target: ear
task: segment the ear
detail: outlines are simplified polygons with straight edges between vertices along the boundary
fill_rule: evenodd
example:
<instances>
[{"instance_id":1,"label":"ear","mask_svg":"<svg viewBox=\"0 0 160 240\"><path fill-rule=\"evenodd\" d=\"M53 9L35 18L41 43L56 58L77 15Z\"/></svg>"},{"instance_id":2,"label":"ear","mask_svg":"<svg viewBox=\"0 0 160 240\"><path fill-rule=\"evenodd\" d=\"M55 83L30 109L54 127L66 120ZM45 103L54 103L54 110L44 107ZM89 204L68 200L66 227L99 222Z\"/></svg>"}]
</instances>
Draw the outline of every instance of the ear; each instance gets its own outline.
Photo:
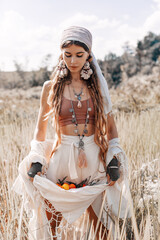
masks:
<instances>
[{"instance_id":1,"label":"ear","mask_svg":"<svg viewBox=\"0 0 160 240\"><path fill-rule=\"evenodd\" d=\"M91 62L93 59L91 55L89 53L89 55L87 59L88 62Z\"/></svg>"}]
</instances>

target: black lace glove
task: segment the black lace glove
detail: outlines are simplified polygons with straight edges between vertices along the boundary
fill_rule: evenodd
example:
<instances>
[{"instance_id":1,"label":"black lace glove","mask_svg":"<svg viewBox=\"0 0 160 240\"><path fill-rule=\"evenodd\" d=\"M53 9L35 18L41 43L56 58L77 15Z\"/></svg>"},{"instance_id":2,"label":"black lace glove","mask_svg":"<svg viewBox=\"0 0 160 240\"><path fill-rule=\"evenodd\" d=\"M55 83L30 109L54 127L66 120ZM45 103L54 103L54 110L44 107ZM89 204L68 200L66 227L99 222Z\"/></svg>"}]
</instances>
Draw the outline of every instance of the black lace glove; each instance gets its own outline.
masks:
<instances>
[{"instance_id":1,"label":"black lace glove","mask_svg":"<svg viewBox=\"0 0 160 240\"><path fill-rule=\"evenodd\" d=\"M32 162L31 167L27 173L29 177L34 178L35 175L39 172L41 172L42 164L38 162L34 163L33 164Z\"/></svg>"},{"instance_id":2,"label":"black lace glove","mask_svg":"<svg viewBox=\"0 0 160 240\"><path fill-rule=\"evenodd\" d=\"M119 179L120 175L119 167L118 165L118 161L116 157L113 157L113 158L110 162L107 167L107 172L105 173L109 174L111 180L113 181L117 181Z\"/></svg>"}]
</instances>

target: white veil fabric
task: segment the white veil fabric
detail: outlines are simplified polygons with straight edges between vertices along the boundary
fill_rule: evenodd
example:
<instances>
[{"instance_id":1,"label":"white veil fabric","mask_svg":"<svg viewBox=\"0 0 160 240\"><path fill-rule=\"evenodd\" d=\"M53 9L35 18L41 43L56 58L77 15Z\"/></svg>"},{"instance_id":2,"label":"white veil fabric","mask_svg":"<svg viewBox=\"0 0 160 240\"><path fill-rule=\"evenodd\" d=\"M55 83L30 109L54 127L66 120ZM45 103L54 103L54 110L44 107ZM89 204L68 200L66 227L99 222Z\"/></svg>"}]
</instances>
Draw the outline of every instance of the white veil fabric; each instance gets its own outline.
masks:
<instances>
[{"instance_id":1,"label":"white veil fabric","mask_svg":"<svg viewBox=\"0 0 160 240\"><path fill-rule=\"evenodd\" d=\"M92 51L91 54L91 55L93 59L92 61L95 67L97 75L99 80L101 92L103 99L104 112L106 116L112 109L112 106L111 99L109 94L108 85L106 80L103 75L99 65Z\"/></svg>"}]
</instances>

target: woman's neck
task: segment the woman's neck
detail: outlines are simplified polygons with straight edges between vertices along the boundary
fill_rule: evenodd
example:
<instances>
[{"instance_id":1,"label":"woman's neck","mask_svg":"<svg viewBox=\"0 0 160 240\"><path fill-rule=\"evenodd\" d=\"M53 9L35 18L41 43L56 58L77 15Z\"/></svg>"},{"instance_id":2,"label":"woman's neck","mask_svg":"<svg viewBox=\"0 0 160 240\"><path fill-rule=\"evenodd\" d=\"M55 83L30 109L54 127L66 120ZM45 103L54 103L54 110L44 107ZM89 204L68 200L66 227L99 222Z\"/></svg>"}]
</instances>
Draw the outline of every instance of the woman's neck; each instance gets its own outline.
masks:
<instances>
[{"instance_id":1,"label":"woman's neck","mask_svg":"<svg viewBox=\"0 0 160 240\"><path fill-rule=\"evenodd\" d=\"M80 78L80 74L78 73L71 73L71 76L72 82L76 82L77 83L81 81Z\"/></svg>"}]
</instances>

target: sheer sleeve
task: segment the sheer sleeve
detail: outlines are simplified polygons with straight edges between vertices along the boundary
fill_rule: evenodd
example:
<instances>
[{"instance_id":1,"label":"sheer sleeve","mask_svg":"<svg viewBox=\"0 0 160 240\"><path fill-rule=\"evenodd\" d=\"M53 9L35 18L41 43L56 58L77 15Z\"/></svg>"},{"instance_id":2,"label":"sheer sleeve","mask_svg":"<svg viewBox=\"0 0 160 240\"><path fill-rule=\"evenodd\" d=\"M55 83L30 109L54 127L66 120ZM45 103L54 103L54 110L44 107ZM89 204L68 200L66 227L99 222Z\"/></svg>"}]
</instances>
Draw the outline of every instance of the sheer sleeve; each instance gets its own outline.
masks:
<instances>
[{"instance_id":1,"label":"sheer sleeve","mask_svg":"<svg viewBox=\"0 0 160 240\"><path fill-rule=\"evenodd\" d=\"M108 146L108 150L106 158L106 165L108 165L114 156L118 159L120 166L120 179L117 181L121 181L125 179L126 178L128 178L128 160L124 151L121 147L119 143L119 138L114 138L110 140Z\"/></svg>"}]
</instances>

